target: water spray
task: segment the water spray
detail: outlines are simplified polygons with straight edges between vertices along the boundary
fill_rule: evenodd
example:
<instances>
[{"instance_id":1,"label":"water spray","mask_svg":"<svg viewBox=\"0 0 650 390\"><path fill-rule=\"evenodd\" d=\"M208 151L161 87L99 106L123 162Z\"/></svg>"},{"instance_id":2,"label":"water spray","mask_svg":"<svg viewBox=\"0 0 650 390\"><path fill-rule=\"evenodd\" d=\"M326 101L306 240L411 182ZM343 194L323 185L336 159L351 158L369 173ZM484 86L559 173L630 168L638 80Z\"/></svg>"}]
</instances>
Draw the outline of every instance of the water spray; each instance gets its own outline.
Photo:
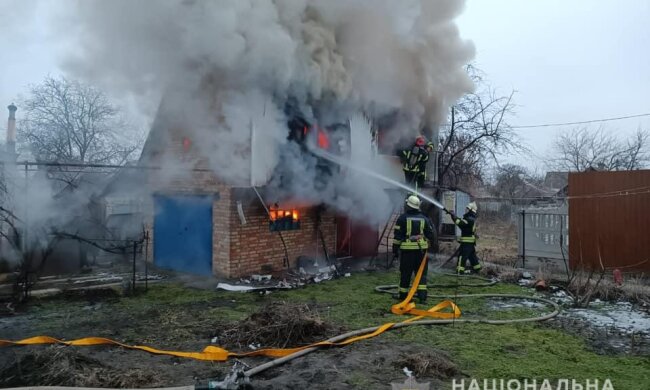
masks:
<instances>
[{"instance_id":1,"label":"water spray","mask_svg":"<svg viewBox=\"0 0 650 390\"><path fill-rule=\"evenodd\" d=\"M357 165L346 159L332 154L322 149L310 146L309 149L315 155L337 164L357 171L374 178L416 194L421 198L429 202L440 209L445 211L445 207L439 202L433 198L418 192L415 189L397 181L384 176L370 169Z\"/></svg>"}]
</instances>

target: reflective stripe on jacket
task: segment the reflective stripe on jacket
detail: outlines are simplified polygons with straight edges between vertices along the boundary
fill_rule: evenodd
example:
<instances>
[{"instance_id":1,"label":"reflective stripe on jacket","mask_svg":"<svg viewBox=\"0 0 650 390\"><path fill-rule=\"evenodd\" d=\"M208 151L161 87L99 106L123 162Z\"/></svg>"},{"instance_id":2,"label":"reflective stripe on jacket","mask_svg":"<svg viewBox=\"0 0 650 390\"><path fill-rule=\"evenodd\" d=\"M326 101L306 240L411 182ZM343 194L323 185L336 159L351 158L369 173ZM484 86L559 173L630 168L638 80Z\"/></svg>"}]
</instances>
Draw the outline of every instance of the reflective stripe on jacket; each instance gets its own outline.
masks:
<instances>
[{"instance_id":1,"label":"reflective stripe on jacket","mask_svg":"<svg viewBox=\"0 0 650 390\"><path fill-rule=\"evenodd\" d=\"M403 170L407 172L415 172L413 173L424 172L426 169L426 164L429 159L429 153L423 148L418 148L417 153L414 153L413 150L407 149L401 151L400 158L402 162Z\"/></svg>"},{"instance_id":2,"label":"reflective stripe on jacket","mask_svg":"<svg viewBox=\"0 0 650 390\"><path fill-rule=\"evenodd\" d=\"M410 210L400 216L396 222L394 230L394 236L393 245L399 245L400 250L426 250L429 246L428 240L433 240L433 234L432 225L429 219L423 214L416 210Z\"/></svg>"},{"instance_id":3,"label":"reflective stripe on jacket","mask_svg":"<svg viewBox=\"0 0 650 390\"><path fill-rule=\"evenodd\" d=\"M475 237L476 227L475 223L476 221L476 214L470 211L461 218L456 218L454 222L459 227L461 231L461 235L457 242L464 243L476 243L476 235Z\"/></svg>"}]
</instances>

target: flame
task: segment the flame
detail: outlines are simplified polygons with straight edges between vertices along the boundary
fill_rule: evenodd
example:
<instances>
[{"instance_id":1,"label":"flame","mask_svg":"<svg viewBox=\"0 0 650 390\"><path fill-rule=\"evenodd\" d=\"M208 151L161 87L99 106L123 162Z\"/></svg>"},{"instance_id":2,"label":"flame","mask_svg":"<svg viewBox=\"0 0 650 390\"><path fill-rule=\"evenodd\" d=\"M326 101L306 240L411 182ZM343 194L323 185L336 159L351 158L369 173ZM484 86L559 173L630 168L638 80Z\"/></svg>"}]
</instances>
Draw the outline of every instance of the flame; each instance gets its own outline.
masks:
<instances>
[{"instance_id":1,"label":"flame","mask_svg":"<svg viewBox=\"0 0 650 390\"><path fill-rule=\"evenodd\" d=\"M272 223L278 220L286 219L290 219L294 222L297 222L299 219L299 211L296 209L291 209L287 210L271 208L269 210L269 218Z\"/></svg>"},{"instance_id":2,"label":"flame","mask_svg":"<svg viewBox=\"0 0 650 390\"><path fill-rule=\"evenodd\" d=\"M317 138L318 146L322 149L329 149L330 145L329 139L327 135L322 129L318 128Z\"/></svg>"}]
</instances>

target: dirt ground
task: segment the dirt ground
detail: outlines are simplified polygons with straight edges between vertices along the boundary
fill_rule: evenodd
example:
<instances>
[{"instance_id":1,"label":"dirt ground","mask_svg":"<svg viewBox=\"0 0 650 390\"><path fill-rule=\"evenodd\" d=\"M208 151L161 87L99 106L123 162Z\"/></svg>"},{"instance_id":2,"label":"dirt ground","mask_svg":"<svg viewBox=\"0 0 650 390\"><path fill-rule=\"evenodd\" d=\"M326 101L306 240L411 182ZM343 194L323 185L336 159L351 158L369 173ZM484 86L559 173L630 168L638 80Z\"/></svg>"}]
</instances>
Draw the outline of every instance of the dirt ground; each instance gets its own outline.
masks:
<instances>
[{"instance_id":1,"label":"dirt ground","mask_svg":"<svg viewBox=\"0 0 650 390\"><path fill-rule=\"evenodd\" d=\"M277 389L281 388L302 389L332 389L363 388L367 389L388 388L391 383L403 383L406 378L402 371L405 367L415 372L418 382L430 382L433 388L437 388L442 384L442 380L458 376L460 372L456 365L450 361L448 356L442 352L411 343L398 344L375 339L367 342L354 344L344 349L338 348L311 354L289 363L285 366L268 371L255 380L255 389ZM418 354L419 360L411 358L414 352ZM414 371L420 368L419 372Z\"/></svg>"},{"instance_id":2,"label":"dirt ground","mask_svg":"<svg viewBox=\"0 0 650 390\"><path fill-rule=\"evenodd\" d=\"M354 273L350 276L296 289L266 293L239 293L214 290L214 282L190 278L166 279L133 296L128 296L119 288L66 293L53 297L35 298L13 312L0 315L0 339L16 340L37 335L46 335L67 340L88 336L107 337L123 343L176 351L200 351L208 345L218 345L233 351L248 351L260 347L278 347L307 345L350 330L405 319L390 314L391 296L374 292L375 286L395 283L399 276L395 269ZM647 390L650 380L636 387L639 375L650 377L649 337L638 334L618 334L584 325L571 317L559 317L549 322L505 325L470 324L458 326L409 327L344 347L317 351L254 377L249 389L361 389L390 388L390 383L403 383L406 378L404 367L413 372L419 383L430 382L433 388L450 389L451 379L504 377L517 378L540 378L541 372L552 378L594 378L611 369L616 388ZM253 367L268 361L266 357L233 359L226 362L210 362L156 355L114 347L29 346L0 348L0 387L37 385L141 388L163 386L205 385L209 380L223 380L237 361ZM548 307L533 307L527 304L476 299L458 299L464 318L502 319L535 316L549 311ZM510 281L484 287L454 288L453 293L537 294L534 289L517 285L518 276ZM483 235L487 247L516 255L512 244L498 239L500 228ZM443 286L458 281L454 276L430 275L432 283ZM623 340L623 347L616 347L603 341ZM451 289L433 288L432 294L445 294ZM511 230L503 226L503 235Z\"/></svg>"},{"instance_id":3,"label":"dirt ground","mask_svg":"<svg viewBox=\"0 0 650 390\"><path fill-rule=\"evenodd\" d=\"M121 341L156 346L164 349L197 351L214 341L232 350L246 350L246 344L276 347L303 345L322 340L342 332L343 328L323 321L317 313L324 308L281 302L272 302L244 319L234 322L226 319L211 321L203 314L228 306L237 309L239 303L230 301L216 303L209 301L180 305L170 309L158 308L115 310L121 299L105 291L91 294L63 296L35 304L26 310L33 313L0 318L0 336L6 339L18 339L39 334L65 334L67 340L91 335L109 337ZM12 347L0 351L0 387L41 385L104 387L145 387L205 384L209 380L222 380L235 362L221 363L154 355L115 347L70 347L52 346ZM255 378L251 389L281 389L380 388L405 380L404 367L415 373L419 382L437 383L462 374L446 354L438 350L412 343L374 339L344 348L333 348L316 352L277 368L272 369ZM249 366L255 366L269 360L265 358L246 358L238 360Z\"/></svg>"}]
</instances>

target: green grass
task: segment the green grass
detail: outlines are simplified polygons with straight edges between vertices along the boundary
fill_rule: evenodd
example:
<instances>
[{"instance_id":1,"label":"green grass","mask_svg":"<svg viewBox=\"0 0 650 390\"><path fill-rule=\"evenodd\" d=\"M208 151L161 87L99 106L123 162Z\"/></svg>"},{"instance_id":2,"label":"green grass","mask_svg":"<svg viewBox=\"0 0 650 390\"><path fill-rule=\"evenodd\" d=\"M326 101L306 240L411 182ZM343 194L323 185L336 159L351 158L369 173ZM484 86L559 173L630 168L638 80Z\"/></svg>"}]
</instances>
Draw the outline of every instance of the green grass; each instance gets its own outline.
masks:
<instances>
[{"instance_id":1,"label":"green grass","mask_svg":"<svg viewBox=\"0 0 650 390\"><path fill-rule=\"evenodd\" d=\"M159 284L152 286L146 294L109 300L90 315L85 307L89 303L81 301L68 302L58 299L39 300L30 309L30 314L45 320L34 322L33 332L71 338L76 325L86 324L85 330L96 323L97 336L113 336L132 342L164 343L156 347L168 347L209 329L213 324L241 320L269 301L303 302L316 306L324 319L351 330L391 322L398 322L409 318L390 314L390 305L397 303L389 295L374 292L375 285L395 284L399 278L397 272L377 272L362 274L287 291L276 291L268 295L201 290L186 288L178 284ZM548 378L601 379L610 378L617 389L647 389L650 376L650 357L602 356L591 351L582 338L539 324L534 323L498 325L457 323L453 325L417 326L388 332L378 337L397 343L412 343L449 352L451 358L469 378L492 379L535 378L539 381ZM465 318L485 318L498 319L527 317L551 310L520 307L507 310L494 310L487 307L485 299L463 298L457 300ZM429 294L493 293L498 294L531 294L517 285L498 284L487 287L433 288ZM448 276L431 276L428 284L452 284L457 278ZM361 388L368 379L356 372L350 375L348 383ZM122 321L130 325L116 334L109 321ZM152 329L161 337L157 339L142 337L152 333ZM433 305L443 298L430 298L429 305Z\"/></svg>"},{"instance_id":2,"label":"green grass","mask_svg":"<svg viewBox=\"0 0 650 390\"><path fill-rule=\"evenodd\" d=\"M650 374L650 357L603 356L591 351L581 338L535 323L499 325L460 324L424 327L416 326L390 332L379 337L398 342L418 343L450 352L452 358L470 378L502 378L509 379L520 378L555 379L573 378L582 380L598 378L602 381L610 377L615 388L647 390ZM357 274L351 277L306 288L275 294L274 299L309 302L322 305L330 320L342 324L351 329L370 326L392 321L400 321L406 319L389 313L390 306L396 302L387 295L373 292L375 285L395 284L399 278L397 272L379 273ZM550 308L541 309L521 307L497 311L486 308L485 300L480 298L463 298L456 300L466 318L481 318L500 319L530 317L548 312ZM478 293L531 295L529 291L519 286L510 284L499 284L487 287L434 288L429 294L467 294ZM448 276L434 276L429 279L429 284L455 284L456 278ZM430 299L429 305L434 305L440 298ZM470 280L462 282L475 283Z\"/></svg>"}]
</instances>

